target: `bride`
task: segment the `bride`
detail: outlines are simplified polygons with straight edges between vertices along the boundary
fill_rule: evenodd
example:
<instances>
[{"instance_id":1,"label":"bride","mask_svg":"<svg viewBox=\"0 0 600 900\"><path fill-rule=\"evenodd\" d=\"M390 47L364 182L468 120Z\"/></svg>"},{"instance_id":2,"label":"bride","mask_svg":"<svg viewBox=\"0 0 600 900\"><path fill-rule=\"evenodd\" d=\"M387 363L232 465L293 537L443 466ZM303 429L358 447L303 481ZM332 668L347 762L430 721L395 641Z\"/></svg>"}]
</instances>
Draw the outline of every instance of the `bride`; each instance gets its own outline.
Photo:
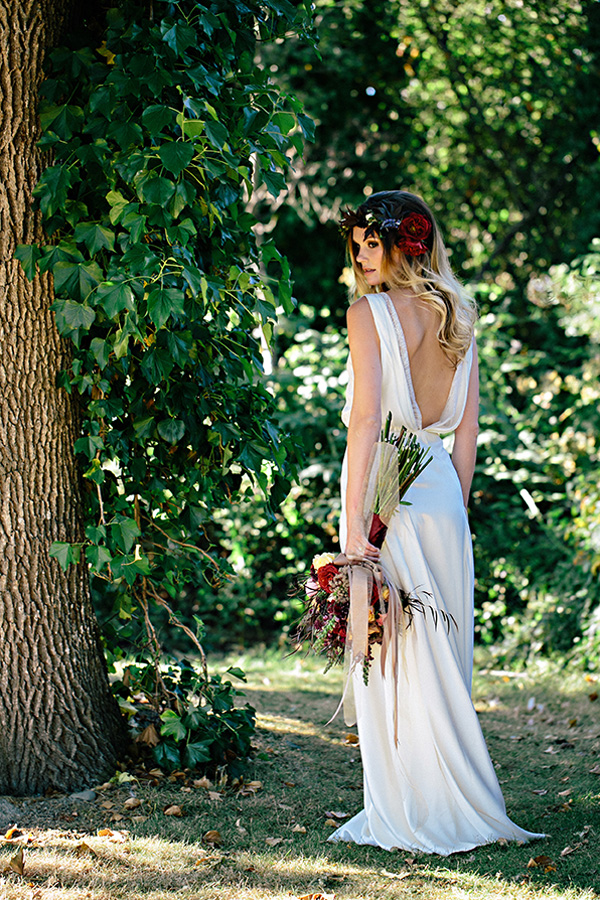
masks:
<instances>
[{"instance_id":1,"label":"bride","mask_svg":"<svg viewBox=\"0 0 600 900\"><path fill-rule=\"evenodd\" d=\"M473 654L473 571L471 538L466 510L476 455L478 404L477 352L473 334L476 309L451 272L445 247L431 211L420 197L404 191L385 191L371 195L356 211L348 210L342 219L355 279L354 299L347 316L350 353L347 402L342 417L349 430L342 475L341 545L347 557L380 563L389 579L405 589L428 593L427 602L454 617L457 627L436 629L432 617L416 615L409 630L399 637L401 662L395 679L388 664L382 676L375 649L367 686L358 670L353 679L364 779L364 809L334 832L329 839L445 855L502 839L524 841L544 835L527 832L510 821L470 696ZM407 427L434 458L405 495L411 506L401 506L393 516L382 551L368 541L361 509L363 487L371 452L388 411L392 411L392 431ZM447 454L441 436L454 431L452 457ZM397 742L393 719L397 708Z\"/></svg>"}]
</instances>

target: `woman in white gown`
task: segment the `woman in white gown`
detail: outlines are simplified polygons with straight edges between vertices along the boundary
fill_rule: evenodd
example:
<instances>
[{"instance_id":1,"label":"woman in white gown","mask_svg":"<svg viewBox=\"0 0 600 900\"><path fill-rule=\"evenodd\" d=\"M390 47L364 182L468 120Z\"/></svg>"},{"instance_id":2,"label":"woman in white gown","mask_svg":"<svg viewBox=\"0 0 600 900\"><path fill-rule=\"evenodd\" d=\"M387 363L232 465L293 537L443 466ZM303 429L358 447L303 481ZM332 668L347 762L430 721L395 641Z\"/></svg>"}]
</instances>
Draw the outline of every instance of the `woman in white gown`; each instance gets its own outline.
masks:
<instances>
[{"instance_id":1,"label":"woman in white gown","mask_svg":"<svg viewBox=\"0 0 600 900\"><path fill-rule=\"evenodd\" d=\"M406 590L417 589L426 603L451 615L457 624L448 630L430 615L416 614L411 627L400 638L400 662L396 682L389 664L381 675L377 647L366 687L358 670L353 676L358 728L364 776L364 809L329 836L333 840L446 855L502 839L525 841L543 835L526 832L507 817L502 793L470 698L473 650L473 575L472 548L466 508L475 463L478 407L477 353L473 335L475 308L450 271L447 254L432 213L422 199L405 191L374 193L356 212L348 211L341 222L348 239L358 298L347 311L350 354L348 395L343 417L348 429L348 445L342 473L341 546L348 557L380 562L390 579ZM401 506L393 516L381 553L367 538L361 513L362 488L372 448L389 410L392 414L392 431L404 426L429 448L433 459L406 494L411 506ZM440 437L453 431L455 436L451 459ZM395 691L397 695L398 741L394 737Z\"/></svg>"}]
</instances>

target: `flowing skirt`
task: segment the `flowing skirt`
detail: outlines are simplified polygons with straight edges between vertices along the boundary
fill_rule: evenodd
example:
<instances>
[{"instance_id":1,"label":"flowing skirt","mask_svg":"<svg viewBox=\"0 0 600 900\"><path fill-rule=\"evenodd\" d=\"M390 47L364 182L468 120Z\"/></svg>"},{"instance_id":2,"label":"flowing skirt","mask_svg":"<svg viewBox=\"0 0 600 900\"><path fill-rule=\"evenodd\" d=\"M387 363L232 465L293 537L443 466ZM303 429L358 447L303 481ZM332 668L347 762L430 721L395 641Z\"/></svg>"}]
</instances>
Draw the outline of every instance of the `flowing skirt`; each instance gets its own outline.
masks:
<instances>
[{"instance_id":1,"label":"flowing skirt","mask_svg":"<svg viewBox=\"0 0 600 900\"><path fill-rule=\"evenodd\" d=\"M448 629L438 617L437 626L430 612L416 613L411 627L399 637L399 669L397 685L387 663L385 674L381 672L377 647L366 686L360 670L353 674L357 719L364 776L364 809L334 832L328 839L447 855L501 839L524 841L545 836L523 830L507 817L503 797L470 696L473 652L473 565L471 537L458 478L440 438L431 438L431 449L434 459L406 495L412 506L402 506L393 517L382 552L382 564L390 578L406 590L415 590L428 605L447 612L457 622ZM397 690L398 742L394 741L394 707ZM345 494L345 465L341 485Z\"/></svg>"}]
</instances>

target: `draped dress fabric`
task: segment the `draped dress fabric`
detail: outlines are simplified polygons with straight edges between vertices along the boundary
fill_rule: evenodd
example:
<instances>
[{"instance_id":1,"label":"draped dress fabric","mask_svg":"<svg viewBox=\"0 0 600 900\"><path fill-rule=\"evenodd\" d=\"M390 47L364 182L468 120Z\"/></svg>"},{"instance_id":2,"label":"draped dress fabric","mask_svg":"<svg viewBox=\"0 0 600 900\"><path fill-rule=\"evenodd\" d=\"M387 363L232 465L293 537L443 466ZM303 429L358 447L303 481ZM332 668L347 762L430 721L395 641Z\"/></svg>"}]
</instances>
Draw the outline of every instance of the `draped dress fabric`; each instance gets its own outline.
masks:
<instances>
[{"instance_id":1,"label":"draped dress fabric","mask_svg":"<svg viewBox=\"0 0 600 900\"><path fill-rule=\"evenodd\" d=\"M473 345L457 368L440 422L424 427L412 384L409 357L400 321L388 294L366 295L380 340L382 371L381 421L392 411L392 430L398 431L403 424L428 448L434 458L405 495L411 506L401 506L392 518L380 559L389 577L406 590L416 589L425 602L452 615L457 623L448 630L438 619L437 628L429 611L424 617L417 613L410 628L400 638L400 661L397 685L388 666L383 676L379 665L379 647L375 647L367 686L363 683L361 666L353 675L358 728L364 776L364 809L336 830L328 839L446 855L502 839L524 841L544 835L527 832L507 818L504 801L471 698L473 646L473 567L471 538L458 477L440 436L457 428L465 409L473 352ZM352 401L353 377L350 365L347 399L342 418L348 426ZM398 744L394 740L394 690L398 691ZM347 485L347 458L342 470L342 499ZM345 516L342 508L341 547L345 546Z\"/></svg>"}]
</instances>

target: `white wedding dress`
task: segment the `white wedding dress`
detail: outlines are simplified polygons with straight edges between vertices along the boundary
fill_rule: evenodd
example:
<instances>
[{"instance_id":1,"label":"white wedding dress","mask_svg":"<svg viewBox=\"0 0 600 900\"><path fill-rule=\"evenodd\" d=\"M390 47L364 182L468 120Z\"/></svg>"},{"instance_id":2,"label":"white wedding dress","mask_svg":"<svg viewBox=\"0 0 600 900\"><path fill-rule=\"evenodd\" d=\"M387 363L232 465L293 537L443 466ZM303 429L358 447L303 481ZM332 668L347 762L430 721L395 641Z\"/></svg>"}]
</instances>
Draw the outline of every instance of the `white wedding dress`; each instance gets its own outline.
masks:
<instances>
[{"instance_id":1,"label":"white wedding dress","mask_svg":"<svg viewBox=\"0 0 600 900\"><path fill-rule=\"evenodd\" d=\"M412 505L400 507L392 519L380 559L390 579L406 590L417 589L425 602L452 615L457 623L448 630L439 620L436 628L431 614L416 614L412 626L401 636L397 687L388 662L385 677L381 673L377 646L366 687L362 680L362 666L352 675L364 777L364 809L336 830L328 839L446 855L502 839L524 841L544 835L527 832L507 818L504 801L470 696L473 652L473 570L471 538L458 477L440 436L456 429L464 412L473 353L472 346L457 368L441 421L424 429L412 385L408 352L398 315L387 293L367 295L381 344L382 380L382 422L391 410L393 432L406 425L430 451L434 458L405 495ZM352 400L353 377L350 365L347 401L341 418L348 425ZM398 744L394 740L394 690L398 691ZM345 494L347 459L342 471L342 498ZM341 547L345 546L345 527L341 528Z\"/></svg>"}]
</instances>

